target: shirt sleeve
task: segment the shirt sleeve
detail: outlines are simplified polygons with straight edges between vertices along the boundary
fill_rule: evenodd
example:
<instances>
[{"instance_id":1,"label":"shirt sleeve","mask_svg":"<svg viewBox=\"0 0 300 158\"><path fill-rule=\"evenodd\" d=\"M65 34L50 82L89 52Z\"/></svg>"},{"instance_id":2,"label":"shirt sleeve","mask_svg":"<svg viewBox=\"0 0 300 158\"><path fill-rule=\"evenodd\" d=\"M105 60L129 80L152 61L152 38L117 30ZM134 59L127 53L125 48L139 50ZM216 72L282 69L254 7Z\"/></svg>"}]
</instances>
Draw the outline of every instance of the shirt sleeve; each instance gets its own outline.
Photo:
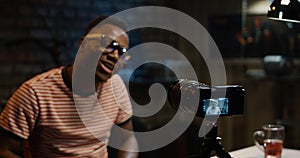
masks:
<instances>
[{"instance_id":1,"label":"shirt sleeve","mask_svg":"<svg viewBox=\"0 0 300 158\"><path fill-rule=\"evenodd\" d=\"M113 82L114 83L113 90L117 97L116 101L117 101L118 106L120 107L119 110L118 116L116 120L115 121L116 124L121 124L125 122L129 119L131 118L133 112L132 107L132 105L129 97L128 92L125 85L123 81L120 77L119 75L114 75Z\"/></svg>"},{"instance_id":2,"label":"shirt sleeve","mask_svg":"<svg viewBox=\"0 0 300 158\"><path fill-rule=\"evenodd\" d=\"M24 139L27 139L32 131L35 125L36 119L37 119L39 110L37 102L37 98L34 91L28 84L24 83L20 87L12 96L7 103L4 109L0 115L0 126L5 129L11 132Z\"/></svg>"}]
</instances>

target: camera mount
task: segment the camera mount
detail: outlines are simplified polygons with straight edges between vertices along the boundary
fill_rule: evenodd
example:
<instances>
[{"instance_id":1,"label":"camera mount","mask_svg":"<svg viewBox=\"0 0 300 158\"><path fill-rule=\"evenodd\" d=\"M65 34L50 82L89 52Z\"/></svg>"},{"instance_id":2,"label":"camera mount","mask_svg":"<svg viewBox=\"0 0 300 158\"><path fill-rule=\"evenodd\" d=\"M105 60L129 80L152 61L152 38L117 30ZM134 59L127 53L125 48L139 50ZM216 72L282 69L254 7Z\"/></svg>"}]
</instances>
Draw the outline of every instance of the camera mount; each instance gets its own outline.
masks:
<instances>
[{"instance_id":1,"label":"camera mount","mask_svg":"<svg viewBox=\"0 0 300 158\"><path fill-rule=\"evenodd\" d=\"M215 151L217 157L222 158L231 158L230 154L226 152L224 148L221 143L222 138L217 136L218 126L216 125L215 124L208 134L203 137L202 140L200 150L199 158L210 158L213 151Z\"/></svg>"}]
</instances>

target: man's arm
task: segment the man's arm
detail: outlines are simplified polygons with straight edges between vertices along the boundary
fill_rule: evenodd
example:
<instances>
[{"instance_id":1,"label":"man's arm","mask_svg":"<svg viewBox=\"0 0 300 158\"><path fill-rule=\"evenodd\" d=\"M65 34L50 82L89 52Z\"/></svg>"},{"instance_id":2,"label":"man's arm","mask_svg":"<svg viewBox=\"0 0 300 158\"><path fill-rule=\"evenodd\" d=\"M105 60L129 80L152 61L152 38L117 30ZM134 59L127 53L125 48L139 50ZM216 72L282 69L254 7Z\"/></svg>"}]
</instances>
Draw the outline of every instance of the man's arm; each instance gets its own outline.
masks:
<instances>
[{"instance_id":1,"label":"man's arm","mask_svg":"<svg viewBox=\"0 0 300 158\"><path fill-rule=\"evenodd\" d=\"M19 158L23 157L23 145L24 139L21 138L17 136L12 133L7 131L0 127L0 158Z\"/></svg>"},{"instance_id":2,"label":"man's arm","mask_svg":"<svg viewBox=\"0 0 300 158\"><path fill-rule=\"evenodd\" d=\"M127 151L121 150L119 150L118 153L118 158L137 158L138 156L138 152L129 152L132 151L138 151L138 144L136 139L134 135L132 134L128 135L123 135L122 138L125 138L121 140L122 145L121 146ZM129 131L133 131L133 128L131 119L127 121L126 122L121 124L120 127L124 129Z\"/></svg>"}]
</instances>

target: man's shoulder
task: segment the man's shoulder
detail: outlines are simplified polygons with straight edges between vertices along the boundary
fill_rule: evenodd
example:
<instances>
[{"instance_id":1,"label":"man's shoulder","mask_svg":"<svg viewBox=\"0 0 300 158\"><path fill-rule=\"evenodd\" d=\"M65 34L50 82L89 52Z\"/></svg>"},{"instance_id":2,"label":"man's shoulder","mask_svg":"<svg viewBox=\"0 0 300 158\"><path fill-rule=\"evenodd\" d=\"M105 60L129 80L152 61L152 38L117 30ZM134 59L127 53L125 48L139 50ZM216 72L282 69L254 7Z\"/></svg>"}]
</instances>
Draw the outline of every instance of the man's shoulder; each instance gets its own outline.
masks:
<instances>
[{"instance_id":1,"label":"man's shoulder","mask_svg":"<svg viewBox=\"0 0 300 158\"><path fill-rule=\"evenodd\" d=\"M39 84L44 84L51 83L51 81L55 81L61 78L62 78L61 74L63 67L57 67L55 68L51 68L44 71L38 74L32 78L24 82L24 84L32 85Z\"/></svg>"}]
</instances>

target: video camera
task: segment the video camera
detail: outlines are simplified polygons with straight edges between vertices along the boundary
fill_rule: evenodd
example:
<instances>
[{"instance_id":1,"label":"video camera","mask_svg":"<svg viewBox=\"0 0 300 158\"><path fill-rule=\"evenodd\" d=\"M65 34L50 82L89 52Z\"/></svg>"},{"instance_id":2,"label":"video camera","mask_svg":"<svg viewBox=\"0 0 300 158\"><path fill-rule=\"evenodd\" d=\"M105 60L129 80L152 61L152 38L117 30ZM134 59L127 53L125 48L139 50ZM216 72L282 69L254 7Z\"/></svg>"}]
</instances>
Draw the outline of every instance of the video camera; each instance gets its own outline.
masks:
<instances>
[{"instance_id":1,"label":"video camera","mask_svg":"<svg viewBox=\"0 0 300 158\"><path fill-rule=\"evenodd\" d=\"M181 100L186 98L182 98L182 93L185 93L184 97L192 97L195 95L194 91L199 91L199 106L196 113L196 116L202 117L210 115L230 116L235 115L240 115L244 113L244 102L245 90L242 86L238 85L234 85L216 86L211 87L208 85L195 81L184 79L180 79L171 85L168 91L168 99L171 105L174 109L178 109ZM187 108L192 108L190 107L184 107ZM192 106L197 106L196 104Z\"/></svg>"}]
</instances>

